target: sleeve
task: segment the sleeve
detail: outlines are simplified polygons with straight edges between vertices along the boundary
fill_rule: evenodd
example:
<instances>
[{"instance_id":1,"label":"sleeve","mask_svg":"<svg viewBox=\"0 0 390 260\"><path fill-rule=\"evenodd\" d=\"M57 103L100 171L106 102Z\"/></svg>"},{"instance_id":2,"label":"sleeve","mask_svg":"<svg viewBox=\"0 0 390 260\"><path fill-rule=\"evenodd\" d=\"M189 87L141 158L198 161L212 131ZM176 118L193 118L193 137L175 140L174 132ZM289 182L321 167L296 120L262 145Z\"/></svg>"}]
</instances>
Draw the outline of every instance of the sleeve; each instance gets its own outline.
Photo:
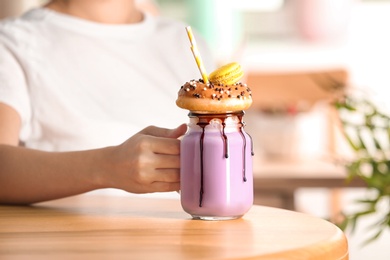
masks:
<instances>
[{"instance_id":1,"label":"sleeve","mask_svg":"<svg viewBox=\"0 0 390 260\"><path fill-rule=\"evenodd\" d=\"M6 46L0 39L0 102L4 103L10 106L16 110L19 114L21 118L22 126L20 136L20 140L24 142L29 132L29 127L28 127L31 117L31 110L29 94L27 84L26 75L20 62L17 57L16 53Z\"/></svg>"}]
</instances>

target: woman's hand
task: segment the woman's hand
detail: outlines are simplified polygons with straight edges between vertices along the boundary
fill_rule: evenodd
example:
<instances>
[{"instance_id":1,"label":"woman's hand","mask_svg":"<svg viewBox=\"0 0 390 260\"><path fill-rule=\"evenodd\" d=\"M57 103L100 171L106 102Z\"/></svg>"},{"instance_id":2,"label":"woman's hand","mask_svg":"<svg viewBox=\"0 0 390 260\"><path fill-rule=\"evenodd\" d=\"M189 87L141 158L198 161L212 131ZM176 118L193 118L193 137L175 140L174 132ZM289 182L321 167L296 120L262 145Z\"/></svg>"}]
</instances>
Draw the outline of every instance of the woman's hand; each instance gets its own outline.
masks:
<instances>
[{"instance_id":1,"label":"woman's hand","mask_svg":"<svg viewBox=\"0 0 390 260\"><path fill-rule=\"evenodd\" d=\"M80 151L60 152L47 152L15 146L15 134L7 135L5 131L0 131L0 203L15 204L28 204L70 196L102 188L117 188L136 193L143 193L179 190L180 170L180 142L178 138L186 132L186 125L182 125L173 130L154 127L148 127L133 136L119 146ZM6 118L0 112L0 120Z\"/></svg>"},{"instance_id":2,"label":"woman's hand","mask_svg":"<svg viewBox=\"0 0 390 260\"><path fill-rule=\"evenodd\" d=\"M144 129L130 138L122 144L114 148L111 155L111 170L106 171L105 178L109 187L118 188L134 193L142 193L176 191L180 189L180 142L179 137L186 133L187 126L184 124L175 129L167 129L150 126Z\"/></svg>"}]
</instances>

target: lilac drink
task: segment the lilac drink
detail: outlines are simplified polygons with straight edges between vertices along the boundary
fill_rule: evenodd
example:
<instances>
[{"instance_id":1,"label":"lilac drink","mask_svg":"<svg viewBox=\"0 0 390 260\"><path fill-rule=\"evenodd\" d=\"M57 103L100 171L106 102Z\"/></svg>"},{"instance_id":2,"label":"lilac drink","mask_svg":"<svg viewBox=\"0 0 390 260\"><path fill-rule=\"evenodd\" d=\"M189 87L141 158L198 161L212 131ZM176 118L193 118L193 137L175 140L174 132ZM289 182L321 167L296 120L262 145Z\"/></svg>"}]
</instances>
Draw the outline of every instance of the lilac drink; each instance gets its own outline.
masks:
<instances>
[{"instance_id":1,"label":"lilac drink","mask_svg":"<svg viewBox=\"0 0 390 260\"><path fill-rule=\"evenodd\" d=\"M219 114L200 114L190 113L190 119L189 130L181 142L181 201L183 209L195 218L209 220L233 219L241 217L249 210L253 203L253 198L252 149L253 145L250 137L244 130L242 120L243 112Z\"/></svg>"}]
</instances>

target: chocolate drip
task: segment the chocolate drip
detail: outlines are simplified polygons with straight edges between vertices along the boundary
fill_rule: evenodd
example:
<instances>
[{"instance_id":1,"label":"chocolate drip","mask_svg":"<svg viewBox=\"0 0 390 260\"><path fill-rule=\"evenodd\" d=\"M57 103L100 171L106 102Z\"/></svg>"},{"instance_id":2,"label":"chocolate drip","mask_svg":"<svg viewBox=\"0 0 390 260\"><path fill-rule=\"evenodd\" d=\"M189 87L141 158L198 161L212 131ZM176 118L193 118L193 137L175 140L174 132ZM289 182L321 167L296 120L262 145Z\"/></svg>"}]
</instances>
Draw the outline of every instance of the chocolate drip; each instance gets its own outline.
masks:
<instances>
[{"instance_id":1,"label":"chocolate drip","mask_svg":"<svg viewBox=\"0 0 390 260\"><path fill-rule=\"evenodd\" d=\"M253 140L251 136L252 135L250 135L247 133L246 133L250 139L251 143L251 155L254 156Z\"/></svg>"},{"instance_id":2,"label":"chocolate drip","mask_svg":"<svg viewBox=\"0 0 390 260\"><path fill-rule=\"evenodd\" d=\"M222 131L221 133L224 144L224 156L226 159L229 158L229 145L228 138L225 132L226 125L225 120L229 117L233 116L237 116L239 120L240 127L239 128L240 135L242 136L243 142L243 147L242 151L243 157L243 167L242 171L243 177L243 181L246 182L247 181L246 176L246 145L247 141L244 133L242 129L244 124L242 120L244 114L243 110L239 112L230 113L222 114L199 114L191 112L189 113L189 117L198 117L199 120L197 124L199 126L202 128L202 133L200 139L200 168L201 174L200 179L199 207L202 207L203 203L204 187L204 143L205 129L208 124L214 119L218 119L222 121ZM251 141L251 152L252 156L254 155L253 148L253 143L252 138L248 135Z\"/></svg>"},{"instance_id":3,"label":"chocolate drip","mask_svg":"<svg viewBox=\"0 0 390 260\"><path fill-rule=\"evenodd\" d=\"M254 151L253 140L251 136L247 133L246 133L248 136L251 142L251 155L254 156ZM245 121L244 123L243 118L244 112L243 112L239 115L238 115L241 125L242 129L245 125ZM240 131L243 135L242 130L240 127ZM243 134L244 138L246 137Z\"/></svg>"},{"instance_id":4,"label":"chocolate drip","mask_svg":"<svg viewBox=\"0 0 390 260\"><path fill-rule=\"evenodd\" d=\"M199 123L198 124L202 129L202 133L200 139L200 166L201 170L200 191L199 203L199 207L202 207L203 200L204 186L204 161L203 157L204 145L204 141L205 127L209 124Z\"/></svg>"},{"instance_id":5,"label":"chocolate drip","mask_svg":"<svg viewBox=\"0 0 390 260\"><path fill-rule=\"evenodd\" d=\"M229 147L227 135L225 134L225 130L226 124L224 121L222 124L223 128L222 129L222 135L224 143L224 148L225 158L229 158L229 151L228 147Z\"/></svg>"},{"instance_id":6,"label":"chocolate drip","mask_svg":"<svg viewBox=\"0 0 390 260\"><path fill-rule=\"evenodd\" d=\"M246 138L242 130L242 128L240 125L240 133L242 137L243 141L242 157L243 163L243 167L242 171L243 177L243 181L245 182L247 181L246 176Z\"/></svg>"},{"instance_id":7,"label":"chocolate drip","mask_svg":"<svg viewBox=\"0 0 390 260\"><path fill-rule=\"evenodd\" d=\"M246 138L244 134L242 129L243 129L244 124L243 119L244 112L238 115L238 116L240 123L239 131L242 137L243 141L242 157L243 163L242 176L243 174L243 181L245 182L247 181L246 176Z\"/></svg>"}]
</instances>

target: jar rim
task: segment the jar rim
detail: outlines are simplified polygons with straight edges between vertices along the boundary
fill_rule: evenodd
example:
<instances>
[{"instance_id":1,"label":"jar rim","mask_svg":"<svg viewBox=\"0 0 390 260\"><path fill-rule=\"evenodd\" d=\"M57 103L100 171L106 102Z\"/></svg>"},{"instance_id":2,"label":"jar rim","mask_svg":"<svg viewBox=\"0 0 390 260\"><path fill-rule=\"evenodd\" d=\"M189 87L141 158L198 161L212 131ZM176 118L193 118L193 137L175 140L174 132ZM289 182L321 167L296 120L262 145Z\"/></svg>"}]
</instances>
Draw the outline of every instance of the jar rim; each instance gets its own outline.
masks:
<instances>
[{"instance_id":1,"label":"jar rim","mask_svg":"<svg viewBox=\"0 0 390 260\"><path fill-rule=\"evenodd\" d=\"M225 117L242 116L246 113L242 110L239 111L231 111L223 113L219 113L209 112L205 113L200 111L191 111L188 113L188 117Z\"/></svg>"}]
</instances>

